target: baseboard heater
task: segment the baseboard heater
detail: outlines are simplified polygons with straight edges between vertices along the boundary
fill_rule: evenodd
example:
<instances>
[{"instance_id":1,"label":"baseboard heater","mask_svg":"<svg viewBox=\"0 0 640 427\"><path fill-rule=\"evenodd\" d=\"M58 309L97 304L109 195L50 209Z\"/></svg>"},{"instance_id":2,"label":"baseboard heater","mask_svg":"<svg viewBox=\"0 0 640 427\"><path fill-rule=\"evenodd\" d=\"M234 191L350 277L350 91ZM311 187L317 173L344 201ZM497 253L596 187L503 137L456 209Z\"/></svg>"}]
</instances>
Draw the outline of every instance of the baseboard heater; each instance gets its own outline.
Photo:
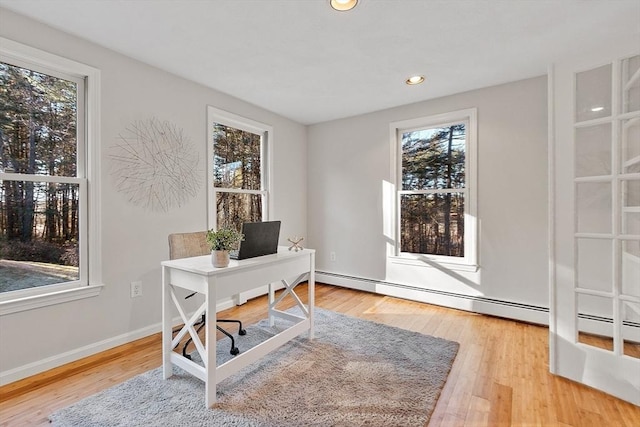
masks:
<instances>
[{"instance_id":1,"label":"baseboard heater","mask_svg":"<svg viewBox=\"0 0 640 427\"><path fill-rule=\"evenodd\" d=\"M469 295L391 282L371 279L323 271L316 271L318 281L326 280L330 284L374 292L391 296L397 296L443 306L529 322L548 325L549 308L540 306L478 296ZM613 319L584 313L579 313L578 318L586 322L585 327L590 333L602 334L606 329L602 326L613 323ZM622 325L635 337L640 331L640 323L634 321L624 320ZM381 291L380 286L386 287ZM456 300L461 302L456 305Z\"/></svg>"},{"instance_id":2,"label":"baseboard heater","mask_svg":"<svg viewBox=\"0 0 640 427\"><path fill-rule=\"evenodd\" d=\"M601 316L598 316L589 314L579 313L577 318L588 320L613 324L613 319ZM640 323L628 320L623 320L623 326L633 327L636 328L640 328Z\"/></svg>"},{"instance_id":3,"label":"baseboard heater","mask_svg":"<svg viewBox=\"0 0 640 427\"><path fill-rule=\"evenodd\" d=\"M459 309L540 324L548 324L548 317L549 309L545 307L478 296L474 296L441 290L427 288L391 282L316 270L317 280L321 281L323 278L332 284L398 297Z\"/></svg>"}]
</instances>

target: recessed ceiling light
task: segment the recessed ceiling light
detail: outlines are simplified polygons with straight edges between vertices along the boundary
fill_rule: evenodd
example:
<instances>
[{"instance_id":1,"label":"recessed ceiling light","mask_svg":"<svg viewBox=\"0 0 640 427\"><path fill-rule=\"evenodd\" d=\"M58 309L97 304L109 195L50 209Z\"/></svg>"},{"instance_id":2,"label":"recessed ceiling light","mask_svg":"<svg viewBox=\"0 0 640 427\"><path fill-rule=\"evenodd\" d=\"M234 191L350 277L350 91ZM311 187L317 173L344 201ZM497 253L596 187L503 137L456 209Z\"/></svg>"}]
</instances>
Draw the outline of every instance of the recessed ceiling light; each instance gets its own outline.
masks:
<instances>
[{"instance_id":1,"label":"recessed ceiling light","mask_svg":"<svg viewBox=\"0 0 640 427\"><path fill-rule=\"evenodd\" d=\"M330 0L330 4L332 8L338 11L347 11L352 9L357 5L358 1L359 0Z\"/></svg>"},{"instance_id":2,"label":"recessed ceiling light","mask_svg":"<svg viewBox=\"0 0 640 427\"><path fill-rule=\"evenodd\" d=\"M421 83L425 81L425 77L420 75L415 75L410 77L406 80L406 84L411 85L416 85Z\"/></svg>"}]
</instances>

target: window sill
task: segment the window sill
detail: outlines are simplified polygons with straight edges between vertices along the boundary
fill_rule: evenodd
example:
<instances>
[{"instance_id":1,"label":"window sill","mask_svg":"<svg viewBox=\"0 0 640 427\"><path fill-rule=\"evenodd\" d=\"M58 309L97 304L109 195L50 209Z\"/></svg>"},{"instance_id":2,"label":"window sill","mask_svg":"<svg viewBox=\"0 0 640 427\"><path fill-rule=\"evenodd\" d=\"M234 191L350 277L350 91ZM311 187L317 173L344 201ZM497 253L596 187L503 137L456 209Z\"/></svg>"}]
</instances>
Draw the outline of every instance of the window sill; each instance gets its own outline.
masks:
<instances>
[{"instance_id":1,"label":"window sill","mask_svg":"<svg viewBox=\"0 0 640 427\"><path fill-rule=\"evenodd\" d=\"M90 285L63 290L22 297L0 302L0 316L63 303L76 300L98 296L102 289L103 285Z\"/></svg>"},{"instance_id":2,"label":"window sill","mask_svg":"<svg viewBox=\"0 0 640 427\"><path fill-rule=\"evenodd\" d=\"M479 265L472 263L460 263L437 260L424 256L388 256L389 261L394 264L434 268L440 270L448 270L472 272L477 272L479 268Z\"/></svg>"}]
</instances>

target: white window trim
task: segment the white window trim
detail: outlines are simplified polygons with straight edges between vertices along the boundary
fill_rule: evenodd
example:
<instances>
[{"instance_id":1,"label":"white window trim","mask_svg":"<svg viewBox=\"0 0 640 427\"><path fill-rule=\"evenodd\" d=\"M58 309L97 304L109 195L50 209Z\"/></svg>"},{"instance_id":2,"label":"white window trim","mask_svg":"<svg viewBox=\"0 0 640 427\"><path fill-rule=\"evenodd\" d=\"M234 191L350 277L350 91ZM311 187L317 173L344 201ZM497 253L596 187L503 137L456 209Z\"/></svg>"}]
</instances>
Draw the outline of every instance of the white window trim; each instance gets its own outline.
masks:
<instances>
[{"instance_id":1,"label":"white window trim","mask_svg":"<svg viewBox=\"0 0 640 427\"><path fill-rule=\"evenodd\" d=\"M270 214L273 210L272 183L271 177L272 175L273 127L269 125L211 106L207 106L207 153L208 219L208 228L216 228L217 214L215 210L216 190L213 185L214 180L213 149L213 124L217 123L259 135L262 135L261 152L262 190L224 189L223 192L230 192L262 195L262 221L270 220Z\"/></svg>"},{"instance_id":2,"label":"white window trim","mask_svg":"<svg viewBox=\"0 0 640 427\"><path fill-rule=\"evenodd\" d=\"M4 60L51 70L53 74L59 72L85 79L85 104L86 108L85 135L85 156L79 155L79 162L85 162L85 178L82 186L88 194L86 207L87 211L85 224L80 225L84 230L80 236L91 236L83 255L87 259L85 280L76 282L51 285L14 291L0 294L0 316L4 315L90 297L97 296L102 288L101 241L101 229L100 168L100 71L93 67L68 59L4 38L0 37L0 55ZM36 177L41 181L46 177Z\"/></svg>"},{"instance_id":3,"label":"white window trim","mask_svg":"<svg viewBox=\"0 0 640 427\"><path fill-rule=\"evenodd\" d=\"M477 108L471 108L462 110L395 122L390 123L390 158L391 176L394 191L392 204L393 222L391 229L393 244L388 245L387 257L392 263L406 265L442 268L465 271L478 271L477 197ZM467 122L467 143L465 159L466 177L465 192L465 257L402 253L399 250L399 217L401 186L401 163L402 159L401 146L398 135L403 131L427 128L444 124Z\"/></svg>"}]
</instances>

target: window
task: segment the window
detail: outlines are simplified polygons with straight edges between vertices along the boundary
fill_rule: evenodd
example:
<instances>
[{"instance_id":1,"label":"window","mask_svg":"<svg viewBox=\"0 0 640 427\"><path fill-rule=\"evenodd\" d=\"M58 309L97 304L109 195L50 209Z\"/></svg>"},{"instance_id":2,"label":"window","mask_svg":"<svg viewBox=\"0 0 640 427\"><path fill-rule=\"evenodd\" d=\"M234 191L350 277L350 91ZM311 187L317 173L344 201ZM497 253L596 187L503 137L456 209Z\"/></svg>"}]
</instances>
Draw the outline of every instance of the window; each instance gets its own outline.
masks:
<instances>
[{"instance_id":1,"label":"window","mask_svg":"<svg viewBox=\"0 0 640 427\"><path fill-rule=\"evenodd\" d=\"M397 158L394 163L396 182L396 234L394 256L403 258L424 259L445 263L476 266L475 188L476 110L471 109L395 123L391 124L392 142Z\"/></svg>"},{"instance_id":2,"label":"window","mask_svg":"<svg viewBox=\"0 0 640 427\"><path fill-rule=\"evenodd\" d=\"M209 106L208 114L210 146L209 165L211 187L209 223L211 228L226 226L240 230L243 222L258 222L268 219L269 194L268 187L268 137L272 133L270 127Z\"/></svg>"},{"instance_id":3,"label":"window","mask_svg":"<svg viewBox=\"0 0 640 427\"><path fill-rule=\"evenodd\" d=\"M29 308L48 304L32 297L56 293L56 302L79 298L78 293L68 293L67 297L61 298L59 293L99 282L99 269L96 262L91 264L95 270L90 278L90 264L98 254L89 259L89 246L98 243L97 221L91 225L93 233L89 232L89 210L97 205L97 194L88 194L89 168L95 175L98 164L96 160L88 161L94 150L88 149L90 141L96 146L98 126L88 121L97 119L97 105L99 72L92 68L4 39L0 39L0 163L0 304L30 297ZM92 220L97 220L99 213L94 208ZM92 290L79 293L86 295L95 294L96 290ZM6 313L6 303L0 313ZM20 310L13 307L8 312ZM98 187L95 181L91 189Z\"/></svg>"}]
</instances>

